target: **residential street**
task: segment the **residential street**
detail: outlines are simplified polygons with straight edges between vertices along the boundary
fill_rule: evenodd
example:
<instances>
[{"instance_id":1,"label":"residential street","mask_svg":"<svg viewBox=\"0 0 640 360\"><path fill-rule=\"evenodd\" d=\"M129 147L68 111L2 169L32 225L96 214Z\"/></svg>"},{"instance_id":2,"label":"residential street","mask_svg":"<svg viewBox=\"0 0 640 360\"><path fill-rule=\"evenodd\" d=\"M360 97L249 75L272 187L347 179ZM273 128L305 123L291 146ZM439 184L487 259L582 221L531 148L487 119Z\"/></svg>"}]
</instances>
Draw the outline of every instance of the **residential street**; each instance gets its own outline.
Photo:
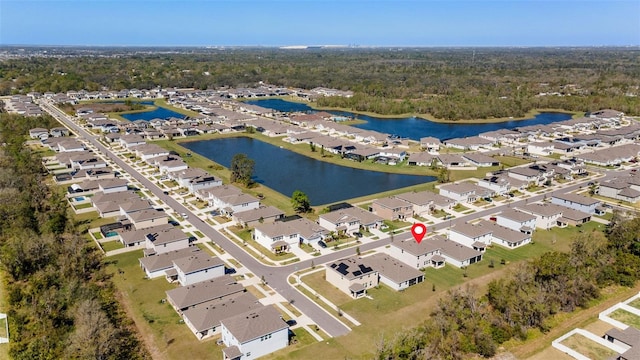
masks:
<instances>
[{"instance_id":1,"label":"residential street","mask_svg":"<svg viewBox=\"0 0 640 360\"><path fill-rule=\"evenodd\" d=\"M241 248L172 197L164 194L162 189L137 171L127 163L116 156L106 147L99 142L97 136L90 133L79 126L68 116L46 101L39 104L48 112L104 154L162 201L178 213L187 213L188 221L199 231L216 243L259 278L263 276L267 283L280 295L292 303L328 334L335 337L346 334L350 331L348 327L293 287L287 280L288 276L297 270L304 269L310 267L312 261L317 265L356 254L354 248L349 248L285 266L268 266L261 263ZM593 179L585 179L576 183L551 191L507 204L481 210L433 225L429 225L428 229L429 233L471 220L497 213L506 208L541 200L554 194L571 192L583 186ZM391 242L391 238L387 237L359 245L362 252L384 246ZM597 179L601 182L616 177L621 171L605 171L605 176ZM394 241L408 240L412 236L410 232L405 232L394 237Z\"/></svg>"}]
</instances>

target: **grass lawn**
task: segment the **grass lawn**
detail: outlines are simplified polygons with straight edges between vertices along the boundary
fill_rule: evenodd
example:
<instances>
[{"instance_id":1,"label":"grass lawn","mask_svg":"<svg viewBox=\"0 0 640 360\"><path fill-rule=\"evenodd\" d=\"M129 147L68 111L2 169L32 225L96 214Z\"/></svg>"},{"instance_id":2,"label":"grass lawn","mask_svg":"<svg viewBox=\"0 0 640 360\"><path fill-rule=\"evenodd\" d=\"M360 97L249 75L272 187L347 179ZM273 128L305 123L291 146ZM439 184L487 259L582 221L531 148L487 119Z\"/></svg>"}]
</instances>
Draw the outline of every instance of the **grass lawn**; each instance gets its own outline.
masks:
<instances>
[{"instance_id":1,"label":"grass lawn","mask_svg":"<svg viewBox=\"0 0 640 360\"><path fill-rule=\"evenodd\" d=\"M267 297L263 293L254 286L252 285L250 285L245 287L247 291L254 295L256 298L261 299Z\"/></svg>"},{"instance_id":2,"label":"grass lawn","mask_svg":"<svg viewBox=\"0 0 640 360\"><path fill-rule=\"evenodd\" d=\"M93 237L98 240L103 239L103 236L101 232L95 232L91 234L93 235Z\"/></svg>"},{"instance_id":3,"label":"grass lawn","mask_svg":"<svg viewBox=\"0 0 640 360\"><path fill-rule=\"evenodd\" d=\"M274 359L293 358L297 358L296 353L301 349L309 345L317 342L314 337L309 334L308 331L301 327L294 330L292 330L295 336L292 340L292 344L284 349L279 351L274 354L268 355L260 359Z\"/></svg>"},{"instance_id":4,"label":"grass lawn","mask_svg":"<svg viewBox=\"0 0 640 360\"><path fill-rule=\"evenodd\" d=\"M634 307L638 309L640 309L640 298L636 299L628 304L630 306Z\"/></svg>"},{"instance_id":5,"label":"grass lawn","mask_svg":"<svg viewBox=\"0 0 640 360\"><path fill-rule=\"evenodd\" d=\"M609 316L615 320L617 320L625 324L632 326L637 329L640 329L640 316L634 314L625 310L621 309L617 309L612 313Z\"/></svg>"},{"instance_id":6,"label":"grass lawn","mask_svg":"<svg viewBox=\"0 0 640 360\"><path fill-rule=\"evenodd\" d=\"M203 238L204 236L205 235L201 232L197 230L193 232L195 233L194 234L199 238Z\"/></svg>"},{"instance_id":7,"label":"grass lawn","mask_svg":"<svg viewBox=\"0 0 640 360\"><path fill-rule=\"evenodd\" d=\"M291 253L282 253L274 254L274 252L268 249L251 238L251 229L249 228L238 229L238 228L234 226L227 229L230 230L239 237L247 244L252 246L253 248L257 250L263 255L270 259L275 261L279 261L296 258L295 254ZM233 240L237 242L237 239L233 238Z\"/></svg>"},{"instance_id":8,"label":"grass lawn","mask_svg":"<svg viewBox=\"0 0 640 360\"><path fill-rule=\"evenodd\" d=\"M109 258L108 270L113 276L113 280L120 294L120 298L136 325L143 338L150 339L151 352L154 359L180 359L186 354L195 359L214 358L222 358L222 347L216 345L216 340L199 342L186 325L180 323L181 318L168 303L162 303L161 300L166 298L165 291L175 288L175 284L170 284L163 278L150 280L144 278L144 274L139 265L138 258L143 256L142 250L118 255Z\"/></svg>"},{"instance_id":9,"label":"grass lawn","mask_svg":"<svg viewBox=\"0 0 640 360\"><path fill-rule=\"evenodd\" d=\"M585 337L579 334L574 334L560 343L592 359L606 359L617 354L616 352Z\"/></svg>"},{"instance_id":10,"label":"grass lawn","mask_svg":"<svg viewBox=\"0 0 640 360\"><path fill-rule=\"evenodd\" d=\"M299 310L289 303L287 302L281 302L281 306L282 305L293 314L297 317L302 315L302 314Z\"/></svg>"},{"instance_id":11,"label":"grass lawn","mask_svg":"<svg viewBox=\"0 0 640 360\"><path fill-rule=\"evenodd\" d=\"M6 283L7 279L4 270L0 270L0 313L8 313L9 309L9 305L7 301L6 294L7 296L6 287ZM9 345L0 345L0 359L8 359L10 358L8 354L9 350ZM5 330L5 324L3 319L0 323L0 336L6 337Z\"/></svg>"},{"instance_id":12,"label":"grass lawn","mask_svg":"<svg viewBox=\"0 0 640 360\"><path fill-rule=\"evenodd\" d=\"M124 248L124 246L120 241L114 240L115 241L110 241L102 243L101 244L102 247L105 252L111 251L114 250Z\"/></svg>"}]
</instances>

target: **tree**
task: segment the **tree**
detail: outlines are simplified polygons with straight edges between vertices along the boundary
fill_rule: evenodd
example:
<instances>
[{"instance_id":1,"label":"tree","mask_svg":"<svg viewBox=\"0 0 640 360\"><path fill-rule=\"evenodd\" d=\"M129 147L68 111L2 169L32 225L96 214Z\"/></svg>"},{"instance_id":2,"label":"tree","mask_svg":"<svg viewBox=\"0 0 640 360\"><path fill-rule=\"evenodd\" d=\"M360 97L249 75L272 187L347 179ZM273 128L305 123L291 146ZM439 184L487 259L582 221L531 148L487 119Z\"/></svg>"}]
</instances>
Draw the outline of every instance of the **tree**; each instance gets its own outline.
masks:
<instances>
[{"instance_id":1,"label":"tree","mask_svg":"<svg viewBox=\"0 0 640 360\"><path fill-rule=\"evenodd\" d=\"M450 181L450 170L445 167L444 167L439 170L437 178L439 183L446 183Z\"/></svg>"},{"instance_id":2,"label":"tree","mask_svg":"<svg viewBox=\"0 0 640 360\"><path fill-rule=\"evenodd\" d=\"M231 182L237 182L247 186L251 185L252 181L253 172L254 172L255 161L247 157L247 155L242 153L238 153L232 158L231 165Z\"/></svg>"},{"instance_id":3,"label":"tree","mask_svg":"<svg viewBox=\"0 0 640 360\"><path fill-rule=\"evenodd\" d=\"M307 195L303 192L299 190L294 190L291 200L292 205L295 211L301 213L307 213L311 211L310 202Z\"/></svg>"}]
</instances>

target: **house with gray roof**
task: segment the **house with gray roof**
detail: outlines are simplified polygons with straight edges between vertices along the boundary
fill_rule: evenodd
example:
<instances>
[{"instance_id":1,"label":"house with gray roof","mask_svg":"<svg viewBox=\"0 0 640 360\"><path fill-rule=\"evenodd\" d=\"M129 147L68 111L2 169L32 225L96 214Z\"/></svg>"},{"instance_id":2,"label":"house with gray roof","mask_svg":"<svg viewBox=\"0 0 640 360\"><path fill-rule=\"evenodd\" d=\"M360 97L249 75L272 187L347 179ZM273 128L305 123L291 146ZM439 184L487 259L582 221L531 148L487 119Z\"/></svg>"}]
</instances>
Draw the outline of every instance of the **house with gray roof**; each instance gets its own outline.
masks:
<instances>
[{"instance_id":1,"label":"house with gray roof","mask_svg":"<svg viewBox=\"0 0 640 360\"><path fill-rule=\"evenodd\" d=\"M391 243L390 250L390 254L394 257L418 270L429 267L440 268L445 266L445 259L441 254L440 248L435 243L427 241L416 242L412 237L411 239L400 241L395 241Z\"/></svg>"},{"instance_id":2,"label":"house with gray roof","mask_svg":"<svg viewBox=\"0 0 640 360\"><path fill-rule=\"evenodd\" d=\"M632 326L628 326L626 329L622 330L615 328L608 330L603 337L608 341L612 343L620 346L625 349L625 351L608 359L619 360L631 360L640 359L640 330Z\"/></svg>"},{"instance_id":3,"label":"house with gray roof","mask_svg":"<svg viewBox=\"0 0 640 360\"><path fill-rule=\"evenodd\" d=\"M413 214L421 216L425 214L430 214L435 210L444 210L449 209L455 205L455 201L439 194L425 190L425 191L401 193L393 197L403 200L412 205Z\"/></svg>"},{"instance_id":4,"label":"house with gray roof","mask_svg":"<svg viewBox=\"0 0 640 360\"><path fill-rule=\"evenodd\" d=\"M444 258L447 263L457 267L464 267L473 264L482 260L482 252L478 251L452 240L446 239L439 235L437 235L425 239L421 242L429 242L433 246L440 248L440 255Z\"/></svg>"},{"instance_id":5,"label":"house with gray roof","mask_svg":"<svg viewBox=\"0 0 640 360\"><path fill-rule=\"evenodd\" d=\"M190 285L199 282L208 280L225 275L225 267L223 262L217 257L213 257L203 252L196 252L198 253L193 253L186 257L174 259L173 262L177 280L182 286Z\"/></svg>"},{"instance_id":6,"label":"house with gray roof","mask_svg":"<svg viewBox=\"0 0 640 360\"><path fill-rule=\"evenodd\" d=\"M396 291L400 291L424 281L424 273L405 263L387 254L379 253L365 257L361 260L379 273L379 281Z\"/></svg>"},{"instance_id":7,"label":"house with gray roof","mask_svg":"<svg viewBox=\"0 0 640 360\"><path fill-rule=\"evenodd\" d=\"M536 216L530 213L523 212L515 209L509 208L496 215L496 223L501 226L506 227L515 231L522 232L526 234L531 234L534 230L536 226Z\"/></svg>"},{"instance_id":8,"label":"house with gray roof","mask_svg":"<svg viewBox=\"0 0 640 360\"><path fill-rule=\"evenodd\" d=\"M134 230L130 230L130 226L128 227L124 227L121 229L115 230L118 234L120 242L126 247L144 246L146 241L146 235L153 232L166 230L173 227L173 225L166 223L151 227ZM120 224L124 222L123 220L120 220Z\"/></svg>"},{"instance_id":9,"label":"house with gray roof","mask_svg":"<svg viewBox=\"0 0 640 360\"><path fill-rule=\"evenodd\" d=\"M151 279L163 276L167 276L167 271L175 269L173 261L177 259L183 258L202 251L196 247L189 247L187 248L168 252L151 256L147 256L139 259L140 266L144 271L147 277ZM134 232L129 232L123 234L136 233Z\"/></svg>"},{"instance_id":10,"label":"house with gray roof","mask_svg":"<svg viewBox=\"0 0 640 360\"><path fill-rule=\"evenodd\" d=\"M458 202L467 203L471 203L477 200L478 196L477 192L479 187L477 185L470 182L462 182L456 183L446 184L439 186L440 195L445 196Z\"/></svg>"},{"instance_id":11,"label":"house with gray roof","mask_svg":"<svg viewBox=\"0 0 640 360\"><path fill-rule=\"evenodd\" d=\"M560 193L552 195L551 199L551 203L570 208L590 214L595 214L596 210L601 203L601 201L593 198L573 193Z\"/></svg>"},{"instance_id":12,"label":"house with gray roof","mask_svg":"<svg viewBox=\"0 0 640 360\"><path fill-rule=\"evenodd\" d=\"M358 207L350 207L319 215L319 225L330 231L339 232L344 232L348 234L352 234L359 231L361 227L365 229L373 228L377 228L382 225L383 219L379 216Z\"/></svg>"},{"instance_id":13,"label":"house with gray roof","mask_svg":"<svg viewBox=\"0 0 640 360\"><path fill-rule=\"evenodd\" d=\"M180 314L185 310L206 302L217 299L237 293L245 292L246 290L242 285L237 283L235 279L228 275L224 275L213 279L184 286L179 287L166 291L168 301L176 310Z\"/></svg>"},{"instance_id":14,"label":"house with gray roof","mask_svg":"<svg viewBox=\"0 0 640 360\"><path fill-rule=\"evenodd\" d=\"M516 208L521 211L536 216L536 227L547 230L558 225L558 220L563 214L563 207L555 204L545 203L534 203L532 204L519 205Z\"/></svg>"},{"instance_id":15,"label":"house with gray roof","mask_svg":"<svg viewBox=\"0 0 640 360\"><path fill-rule=\"evenodd\" d=\"M413 206L408 202L396 197L385 197L374 200L370 206L369 210L375 214L387 220L402 220L411 217L413 214Z\"/></svg>"},{"instance_id":16,"label":"house with gray roof","mask_svg":"<svg viewBox=\"0 0 640 360\"><path fill-rule=\"evenodd\" d=\"M378 272L368 265L360 257L351 257L333 262L326 265L325 280L332 284L345 293L354 298L359 298L366 295L366 289L378 286L379 280Z\"/></svg>"},{"instance_id":17,"label":"house with gray roof","mask_svg":"<svg viewBox=\"0 0 640 360\"><path fill-rule=\"evenodd\" d=\"M255 309L221 320L221 327L222 341L227 347L223 351L225 359L234 360L247 360L257 358L271 353L286 347L289 342L289 327L283 319L278 311L272 306L265 306L261 308Z\"/></svg>"},{"instance_id":18,"label":"house with gray roof","mask_svg":"<svg viewBox=\"0 0 640 360\"><path fill-rule=\"evenodd\" d=\"M598 194L602 196L633 203L640 201L640 175L629 175L625 176L622 176L606 181L600 183L598 189Z\"/></svg>"},{"instance_id":19,"label":"house with gray roof","mask_svg":"<svg viewBox=\"0 0 640 360\"><path fill-rule=\"evenodd\" d=\"M237 225L244 227L254 227L260 224L267 224L272 223L280 219L284 216L284 212L276 207L270 206L266 206L262 205L256 209L255 209L234 213L231 219L236 222Z\"/></svg>"},{"instance_id":20,"label":"house with gray roof","mask_svg":"<svg viewBox=\"0 0 640 360\"><path fill-rule=\"evenodd\" d=\"M253 294L246 292L238 292L222 298L216 299L197 305L182 312L183 321L200 341L220 333L221 323L223 319L229 318L251 310L258 309L264 307Z\"/></svg>"},{"instance_id":21,"label":"house with gray roof","mask_svg":"<svg viewBox=\"0 0 640 360\"><path fill-rule=\"evenodd\" d=\"M480 220L479 225L488 230L491 231L491 243L500 245L506 248L511 249L517 248L525 245L531 243L532 238L532 234L514 230L504 226L502 226L492 221Z\"/></svg>"},{"instance_id":22,"label":"house with gray roof","mask_svg":"<svg viewBox=\"0 0 640 360\"><path fill-rule=\"evenodd\" d=\"M492 236L491 237L492 231L491 230L479 224L459 223L450 228L449 229L449 239L479 251L483 252L491 242Z\"/></svg>"},{"instance_id":23,"label":"house with gray roof","mask_svg":"<svg viewBox=\"0 0 640 360\"><path fill-rule=\"evenodd\" d=\"M484 167L499 166L500 162L492 157L485 155L481 153L465 153L460 155L469 162L473 166L480 167Z\"/></svg>"},{"instance_id":24,"label":"house with gray roof","mask_svg":"<svg viewBox=\"0 0 640 360\"><path fill-rule=\"evenodd\" d=\"M151 232L146 235L145 247L148 254L159 254L175 250L178 250L189 247L189 236L180 230L174 227Z\"/></svg>"}]
</instances>

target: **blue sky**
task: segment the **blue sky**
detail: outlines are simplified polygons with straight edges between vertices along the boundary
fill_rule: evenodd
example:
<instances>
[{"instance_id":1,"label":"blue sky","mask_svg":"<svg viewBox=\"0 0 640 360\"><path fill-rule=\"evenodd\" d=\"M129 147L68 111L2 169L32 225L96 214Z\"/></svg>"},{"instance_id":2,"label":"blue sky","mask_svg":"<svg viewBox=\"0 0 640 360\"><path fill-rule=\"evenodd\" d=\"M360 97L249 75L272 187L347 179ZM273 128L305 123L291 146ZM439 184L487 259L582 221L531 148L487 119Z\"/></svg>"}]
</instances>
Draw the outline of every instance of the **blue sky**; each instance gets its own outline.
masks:
<instances>
[{"instance_id":1,"label":"blue sky","mask_svg":"<svg viewBox=\"0 0 640 360\"><path fill-rule=\"evenodd\" d=\"M184 45L215 46L219 45L268 46L311 44L328 44L374 46L561 46L640 45L640 0L499 0L493 1L471 0L396 0L262 0L254 1L232 0L118 0L72 0L68 1L0 0L0 44L79 45Z\"/></svg>"}]
</instances>

